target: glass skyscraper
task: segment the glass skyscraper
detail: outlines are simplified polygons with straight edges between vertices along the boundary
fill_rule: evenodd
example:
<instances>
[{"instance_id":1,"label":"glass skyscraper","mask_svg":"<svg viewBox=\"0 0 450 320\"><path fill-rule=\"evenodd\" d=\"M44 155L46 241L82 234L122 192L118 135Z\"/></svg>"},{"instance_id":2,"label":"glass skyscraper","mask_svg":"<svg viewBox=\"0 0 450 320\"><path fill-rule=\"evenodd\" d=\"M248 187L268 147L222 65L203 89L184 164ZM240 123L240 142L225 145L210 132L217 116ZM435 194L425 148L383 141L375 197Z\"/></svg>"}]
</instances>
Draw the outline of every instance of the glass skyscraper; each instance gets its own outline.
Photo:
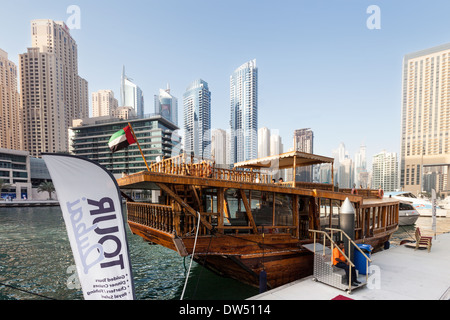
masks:
<instances>
[{"instance_id":1,"label":"glass skyscraper","mask_svg":"<svg viewBox=\"0 0 450 320\"><path fill-rule=\"evenodd\" d=\"M203 158L210 158L211 154L211 93L209 90L207 82L200 79L191 83L184 94L183 98L184 112L184 151L190 155L192 153L196 156Z\"/></svg>"},{"instance_id":2,"label":"glass skyscraper","mask_svg":"<svg viewBox=\"0 0 450 320\"><path fill-rule=\"evenodd\" d=\"M128 78L125 73L125 67L123 67L123 71L121 81L121 107L130 107L134 108L137 116L141 118L144 116L144 100L142 91L136 84L132 82L132 79Z\"/></svg>"},{"instance_id":3,"label":"glass skyscraper","mask_svg":"<svg viewBox=\"0 0 450 320\"><path fill-rule=\"evenodd\" d=\"M159 114L176 125L178 126L178 102L177 98L170 94L170 89L168 85L166 90L160 88L159 95L154 95L155 105L155 114Z\"/></svg>"},{"instance_id":4,"label":"glass skyscraper","mask_svg":"<svg viewBox=\"0 0 450 320\"><path fill-rule=\"evenodd\" d=\"M230 96L231 114L230 125L231 129L230 154L230 159L232 163L253 159L257 158L258 150L257 134L258 126L258 70L256 66L256 60L251 60L236 69L230 77Z\"/></svg>"}]
</instances>

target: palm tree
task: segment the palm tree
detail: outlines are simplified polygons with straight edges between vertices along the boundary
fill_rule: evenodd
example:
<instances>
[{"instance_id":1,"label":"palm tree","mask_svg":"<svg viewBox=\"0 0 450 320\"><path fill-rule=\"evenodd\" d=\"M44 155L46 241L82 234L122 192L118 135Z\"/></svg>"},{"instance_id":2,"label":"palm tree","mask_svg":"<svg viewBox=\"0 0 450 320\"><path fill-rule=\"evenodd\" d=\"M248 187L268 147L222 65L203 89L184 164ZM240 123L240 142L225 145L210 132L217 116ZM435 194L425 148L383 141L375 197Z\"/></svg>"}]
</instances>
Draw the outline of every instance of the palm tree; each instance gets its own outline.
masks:
<instances>
[{"instance_id":1,"label":"palm tree","mask_svg":"<svg viewBox=\"0 0 450 320\"><path fill-rule=\"evenodd\" d=\"M0 179L0 197L1 195L1 191L4 189L8 189L12 186L11 185L7 183L2 179Z\"/></svg>"},{"instance_id":2,"label":"palm tree","mask_svg":"<svg viewBox=\"0 0 450 320\"><path fill-rule=\"evenodd\" d=\"M48 192L49 194L49 199L47 200L52 200L51 195L51 193L55 191L55 190L54 186L52 182L42 182L38 187L37 191L38 193L43 192Z\"/></svg>"}]
</instances>

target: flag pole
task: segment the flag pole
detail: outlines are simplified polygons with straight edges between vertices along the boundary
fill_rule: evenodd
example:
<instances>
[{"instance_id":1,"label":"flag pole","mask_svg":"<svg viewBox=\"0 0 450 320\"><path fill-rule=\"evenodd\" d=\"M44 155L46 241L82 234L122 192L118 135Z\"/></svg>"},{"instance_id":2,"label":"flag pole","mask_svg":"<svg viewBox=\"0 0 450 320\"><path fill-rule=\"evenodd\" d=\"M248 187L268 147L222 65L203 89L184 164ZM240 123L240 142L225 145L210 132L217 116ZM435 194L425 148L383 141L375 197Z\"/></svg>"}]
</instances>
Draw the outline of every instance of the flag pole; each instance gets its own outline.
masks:
<instances>
[{"instance_id":1,"label":"flag pole","mask_svg":"<svg viewBox=\"0 0 450 320\"><path fill-rule=\"evenodd\" d=\"M139 143L137 138L132 127L130 123L128 123L128 125L130 128L134 138L136 141L137 145L139 149L143 159L148 170L149 171L151 171L146 160Z\"/></svg>"}]
</instances>

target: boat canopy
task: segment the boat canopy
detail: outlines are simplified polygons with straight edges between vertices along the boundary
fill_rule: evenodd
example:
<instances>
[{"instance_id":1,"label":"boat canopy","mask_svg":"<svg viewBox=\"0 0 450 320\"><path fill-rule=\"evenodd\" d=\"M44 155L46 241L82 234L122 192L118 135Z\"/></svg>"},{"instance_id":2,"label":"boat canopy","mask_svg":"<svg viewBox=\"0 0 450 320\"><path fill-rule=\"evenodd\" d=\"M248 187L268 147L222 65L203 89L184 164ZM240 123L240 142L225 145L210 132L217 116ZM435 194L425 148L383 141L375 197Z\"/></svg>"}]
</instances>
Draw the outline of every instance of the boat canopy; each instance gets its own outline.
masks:
<instances>
[{"instance_id":1,"label":"boat canopy","mask_svg":"<svg viewBox=\"0 0 450 320\"><path fill-rule=\"evenodd\" d=\"M334 167L333 169L334 158L327 157L298 151L291 151L284 153L280 154L257 159L240 162L234 164L234 168L264 169L270 169L274 168L281 169L293 169L293 177L297 176L296 175L296 167L310 166L317 164L330 163L331 167L332 175L331 174L332 185L334 185ZM295 188L296 184L295 178L292 182L292 184Z\"/></svg>"}]
</instances>

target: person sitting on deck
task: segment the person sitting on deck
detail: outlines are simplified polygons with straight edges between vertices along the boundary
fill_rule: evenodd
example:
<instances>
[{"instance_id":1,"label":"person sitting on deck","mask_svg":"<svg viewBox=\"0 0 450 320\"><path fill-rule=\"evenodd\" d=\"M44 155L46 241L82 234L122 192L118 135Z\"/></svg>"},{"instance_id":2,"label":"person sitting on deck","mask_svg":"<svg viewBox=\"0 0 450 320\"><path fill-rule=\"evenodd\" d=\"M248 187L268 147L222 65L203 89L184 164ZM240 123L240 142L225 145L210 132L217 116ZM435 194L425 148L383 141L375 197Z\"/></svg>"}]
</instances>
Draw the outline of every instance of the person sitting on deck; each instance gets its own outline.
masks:
<instances>
[{"instance_id":1,"label":"person sitting on deck","mask_svg":"<svg viewBox=\"0 0 450 320\"><path fill-rule=\"evenodd\" d=\"M337 267L345 270L347 278L347 285L349 281L349 263L344 256L339 250L336 246L333 250L333 265ZM361 283L357 279L355 268L352 268L352 273L351 277L353 286L356 286ZM344 241L337 241L337 244L341 250L341 251L345 253L344 245Z\"/></svg>"},{"instance_id":2,"label":"person sitting on deck","mask_svg":"<svg viewBox=\"0 0 450 320\"><path fill-rule=\"evenodd\" d=\"M353 184L353 187L351 191L351 194L358 194L358 192L356 188L356 184Z\"/></svg>"}]
</instances>

